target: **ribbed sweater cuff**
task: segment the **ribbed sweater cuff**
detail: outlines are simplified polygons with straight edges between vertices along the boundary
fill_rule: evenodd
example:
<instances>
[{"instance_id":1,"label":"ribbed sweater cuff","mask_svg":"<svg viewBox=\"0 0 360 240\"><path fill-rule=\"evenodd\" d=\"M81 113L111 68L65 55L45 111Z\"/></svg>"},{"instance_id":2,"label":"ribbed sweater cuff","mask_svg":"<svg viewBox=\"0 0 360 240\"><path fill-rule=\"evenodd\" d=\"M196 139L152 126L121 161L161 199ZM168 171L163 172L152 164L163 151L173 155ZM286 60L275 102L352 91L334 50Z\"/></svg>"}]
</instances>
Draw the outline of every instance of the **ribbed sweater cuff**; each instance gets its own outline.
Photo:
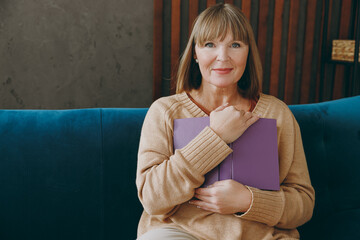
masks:
<instances>
[{"instance_id":1,"label":"ribbed sweater cuff","mask_svg":"<svg viewBox=\"0 0 360 240\"><path fill-rule=\"evenodd\" d=\"M229 155L233 151L210 127L206 127L188 144L184 148L180 149L182 155L189 163L196 170L202 175L204 175L215 167Z\"/></svg>"},{"instance_id":2,"label":"ribbed sweater cuff","mask_svg":"<svg viewBox=\"0 0 360 240\"><path fill-rule=\"evenodd\" d=\"M241 215L235 215L241 218L252 221L255 221L267 224L267 225L272 226L276 225L279 221L282 215L284 206L284 195L282 191L269 191L261 190L256 188L248 187L252 194L252 202L250 207L248 211Z\"/></svg>"}]
</instances>

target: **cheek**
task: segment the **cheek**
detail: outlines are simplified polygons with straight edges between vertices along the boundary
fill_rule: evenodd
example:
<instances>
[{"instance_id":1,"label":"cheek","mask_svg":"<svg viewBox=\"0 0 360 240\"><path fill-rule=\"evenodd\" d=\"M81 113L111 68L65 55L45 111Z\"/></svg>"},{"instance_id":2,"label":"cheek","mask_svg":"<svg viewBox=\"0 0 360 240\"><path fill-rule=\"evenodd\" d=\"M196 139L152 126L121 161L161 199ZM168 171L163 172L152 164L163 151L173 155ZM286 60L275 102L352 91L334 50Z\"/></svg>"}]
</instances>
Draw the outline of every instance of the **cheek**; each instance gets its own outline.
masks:
<instances>
[{"instance_id":1,"label":"cheek","mask_svg":"<svg viewBox=\"0 0 360 240\"><path fill-rule=\"evenodd\" d=\"M237 59L236 64L239 68L241 68L245 69L247 62L247 57L244 57Z\"/></svg>"},{"instance_id":2,"label":"cheek","mask_svg":"<svg viewBox=\"0 0 360 240\"><path fill-rule=\"evenodd\" d=\"M207 61L206 60L207 59L200 61L199 59L199 66L200 70L203 75L205 74L209 74L207 73L210 72L211 66L211 62Z\"/></svg>"}]
</instances>

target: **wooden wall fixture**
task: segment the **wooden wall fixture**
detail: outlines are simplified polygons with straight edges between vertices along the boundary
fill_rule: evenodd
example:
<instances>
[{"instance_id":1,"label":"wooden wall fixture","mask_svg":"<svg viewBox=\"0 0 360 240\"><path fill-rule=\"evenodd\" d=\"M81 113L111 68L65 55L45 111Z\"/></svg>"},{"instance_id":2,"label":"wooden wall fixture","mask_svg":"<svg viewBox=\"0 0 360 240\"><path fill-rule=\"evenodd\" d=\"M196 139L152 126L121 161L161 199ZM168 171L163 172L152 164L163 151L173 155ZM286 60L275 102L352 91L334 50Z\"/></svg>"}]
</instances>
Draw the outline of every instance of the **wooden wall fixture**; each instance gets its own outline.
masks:
<instances>
[{"instance_id":1,"label":"wooden wall fixture","mask_svg":"<svg viewBox=\"0 0 360 240\"><path fill-rule=\"evenodd\" d=\"M346 62L331 59L332 47L333 40L338 39L355 40L354 56L359 56L359 43L360 25L359 15L360 3L356 0L227 0L223 1L213 0L154 0L154 31L153 94L154 99L174 93L175 80L174 75L180 56L186 45L192 24L197 15L207 7L220 2L231 3L241 8L250 21L256 37L264 72L263 81L263 92L273 95L283 100L288 104L309 103L341 98L360 94L359 66L358 61Z\"/></svg>"}]
</instances>

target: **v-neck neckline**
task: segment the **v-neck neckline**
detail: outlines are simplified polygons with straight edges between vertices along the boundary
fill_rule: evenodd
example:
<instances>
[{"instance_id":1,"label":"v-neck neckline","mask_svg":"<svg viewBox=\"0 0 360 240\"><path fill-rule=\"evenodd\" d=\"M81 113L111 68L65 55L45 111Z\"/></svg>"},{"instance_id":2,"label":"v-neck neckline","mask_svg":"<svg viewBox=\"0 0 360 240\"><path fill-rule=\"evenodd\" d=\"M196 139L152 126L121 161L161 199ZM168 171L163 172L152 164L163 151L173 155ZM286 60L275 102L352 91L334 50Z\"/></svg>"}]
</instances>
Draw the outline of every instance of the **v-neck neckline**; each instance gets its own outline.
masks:
<instances>
[{"instance_id":1,"label":"v-neck neckline","mask_svg":"<svg viewBox=\"0 0 360 240\"><path fill-rule=\"evenodd\" d=\"M184 99L187 104L186 105L193 111L196 116L199 115L199 117L204 117L209 116L210 112L209 114L201 107L195 103L195 100L192 100L188 93L184 91L185 92L180 93L181 98ZM252 113L257 114L259 114L259 107L260 105L264 105L264 94L260 93L260 95L259 99L256 104L253 110L252 109Z\"/></svg>"}]
</instances>

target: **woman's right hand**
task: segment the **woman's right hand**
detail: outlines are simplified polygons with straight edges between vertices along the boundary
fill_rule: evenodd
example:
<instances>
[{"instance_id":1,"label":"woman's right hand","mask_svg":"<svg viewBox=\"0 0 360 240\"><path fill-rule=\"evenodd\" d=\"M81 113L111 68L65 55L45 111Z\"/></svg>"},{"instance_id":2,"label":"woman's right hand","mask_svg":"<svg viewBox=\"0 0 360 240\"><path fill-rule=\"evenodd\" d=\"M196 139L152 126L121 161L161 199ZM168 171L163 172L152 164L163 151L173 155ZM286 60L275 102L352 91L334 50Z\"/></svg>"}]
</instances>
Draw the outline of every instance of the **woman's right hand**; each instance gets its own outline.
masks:
<instances>
[{"instance_id":1,"label":"woman's right hand","mask_svg":"<svg viewBox=\"0 0 360 240\"><path fill-rule=\"evenodd\" d=\"M257 121L259 117L250 112L246 112L242 110L238 110L233 106L228 106L228 103L219 107L210 113L210 128L220 137L227 143L231 143L241 136L246 130L250 126Z\"/></svg>"}]
</instances>

